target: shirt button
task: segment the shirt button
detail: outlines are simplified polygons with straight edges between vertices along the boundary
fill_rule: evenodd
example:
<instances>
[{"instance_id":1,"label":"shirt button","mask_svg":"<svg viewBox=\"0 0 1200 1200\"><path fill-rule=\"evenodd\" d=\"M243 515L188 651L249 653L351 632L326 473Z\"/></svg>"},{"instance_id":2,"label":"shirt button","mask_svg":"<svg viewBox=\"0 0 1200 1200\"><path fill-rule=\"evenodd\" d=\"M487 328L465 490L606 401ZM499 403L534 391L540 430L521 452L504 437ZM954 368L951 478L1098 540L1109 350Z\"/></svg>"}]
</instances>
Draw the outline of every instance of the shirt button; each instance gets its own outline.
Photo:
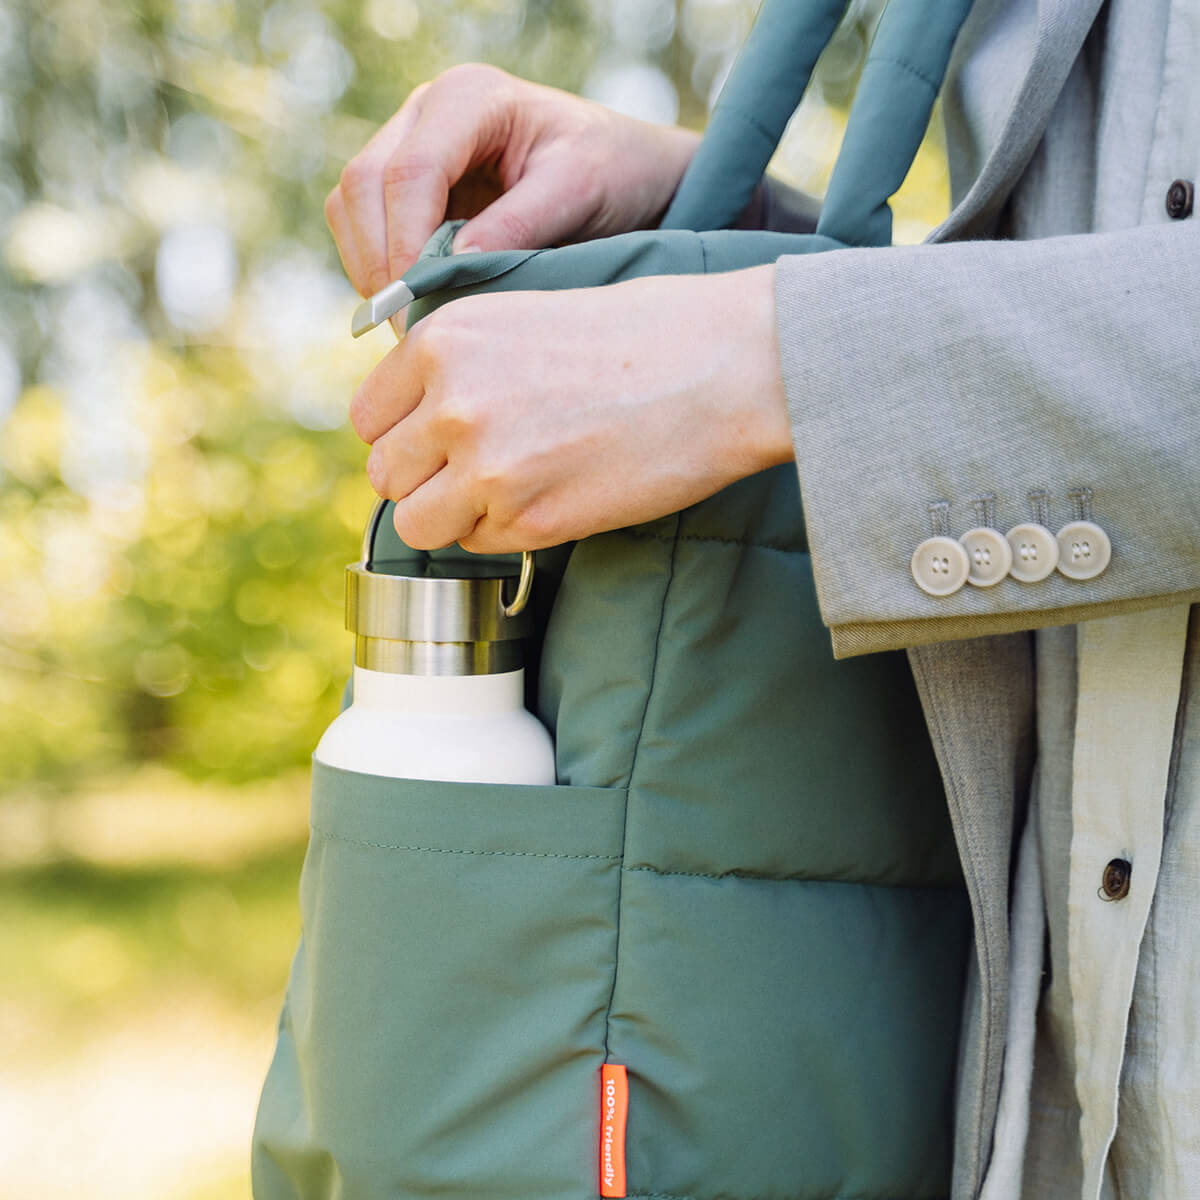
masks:
<instances>
[{"instance_id":1,"label":"shirt button","mask_svg":"<svg viewBox=\"0 0 1200 1200\"><path fill-rule=\"evenodd\" d=\"M1101 527L1090 521L1073 521L1064 526L1057 534L1059 550L1058 571L1066 577L1077 580L1089 580L1101 574L1109 564L1111 557L1111 543L1107 534Z\"/></svg>"},{"instance_id":2,"label":"shirt button","mask_svg":"<svg viewBox=\"0 0 1200 1200\"><path fill-rule=\"evenodd\" d=\"M959 539L967 553L969 566L968 583L978 587L988 587L997 583L1007 575L1012 563L1012 550L1005 536L995 529L985 526L981 526L967 531Z\"/></svg>"},{"instance_id":3,"label":"shirt button","mask_svg":"<svg viewBox=\"0 0 1200 1200\"><path fill-rule=\"evenodd\" d=\"M1171 219L1184 219L1192 214L1194 199L1194 186L1192 181L1177 179L1171 183L1168 189L1166 199L1166 212Z\"/></svg>"},{"instance_id":4,"label":"shirt button","mask_svg":"<svg viewBox=\"0 0 1200 1200\"><path fill-rule=\"evenodd\" d=\"M1108 863L1104 869L1100 891L1101 898L1110 901L1120 900L1128 896L1132 868L1130 862L1124 859L1115 858Z\"/></svg>"},{"instance_id":5,"label":"shirt button","mask_svg":"<svg viewBox=\"0 0 1200 1200\"><path fill-rule=\"evenodd\" d=\"M911 566L913 577L920 588L928 594L941 597L953 594L961 588L968 577L969 567L967 552L959 541L947 536L934 536L921 543L912 555Z\"/></svg>"},{"instance_id":6,"label":"shirt button","mask_svg":"<svg viewBox=\"0 0 1200 1200\"><path fill-rule=\"evenodd\" d=\"M1019 524L1010 529L1006 536L1012 551L1011 576L1019 581L1030 583L1045 580L1054 570L1058 563L1059 545L1054 535L1043 525L1031 522Z\"/></svg>"}]
</instances>

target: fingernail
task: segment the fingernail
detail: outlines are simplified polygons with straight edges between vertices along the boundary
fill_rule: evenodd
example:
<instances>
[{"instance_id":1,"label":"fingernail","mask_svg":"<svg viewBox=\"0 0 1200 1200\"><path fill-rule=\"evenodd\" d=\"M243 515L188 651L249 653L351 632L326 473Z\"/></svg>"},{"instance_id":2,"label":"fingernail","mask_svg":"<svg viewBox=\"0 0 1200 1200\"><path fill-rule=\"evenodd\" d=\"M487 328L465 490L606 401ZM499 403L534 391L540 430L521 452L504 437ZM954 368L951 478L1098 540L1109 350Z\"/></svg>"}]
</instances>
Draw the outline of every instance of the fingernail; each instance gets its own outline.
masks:
<instances>
[{"instance_id":1,"label":"fingernail","mask_svg":"<svg viewBox=\"0 0 1200 1200\"><path fill-rule=\"evenodd\" d=\"M472 242L467 242L459 244L457 242L454 247L454 253L459 254L482 253L481 247Z\"/></svg>"}]
</instances>

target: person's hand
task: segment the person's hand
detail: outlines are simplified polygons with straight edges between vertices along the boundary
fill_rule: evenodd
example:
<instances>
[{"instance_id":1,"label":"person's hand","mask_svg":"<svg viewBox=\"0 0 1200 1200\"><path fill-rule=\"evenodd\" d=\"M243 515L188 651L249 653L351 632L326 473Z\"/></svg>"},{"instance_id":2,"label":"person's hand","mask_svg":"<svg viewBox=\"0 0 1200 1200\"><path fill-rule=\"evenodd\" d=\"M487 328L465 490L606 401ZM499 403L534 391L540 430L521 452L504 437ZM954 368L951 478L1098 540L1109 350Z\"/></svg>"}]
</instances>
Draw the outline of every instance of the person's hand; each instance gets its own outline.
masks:
<instances>
[{"instance_id":1,"label":"person's hand","mask_svg":"<svg viewBox=\"0 0 1200 1200\"><path fill-rule=\"evenodd\" d=\"M522 81L490 66L458 66L414 90L402 107L346 166L326 202L327 218L351 284L364 296L379 290L408 270L433 231L448 217L471 217L456 239L455 249L526 249L624 232L653 224L662 215L698 142L696 134L634 120L567 93Z\"/></svg>"},{"instance_id":2,"label":"person's hand","mask_svg":"<svg viewBox=\"0 0 1200 1200\"><path fill-rule=\"evenodd\" d=\"M456 541L469 551L488 553L535 549L666 515L707 497L735 480L793 457L774 324L773 265L724 274L651 277L598 288L551 292L510 292L461 298L428 315L384 358L358 390L350 407L354 429L372 447L366 469L378 494L396 500L395 525L401 539L416 549L434 549Z\"/></svg>"}]
</instances>

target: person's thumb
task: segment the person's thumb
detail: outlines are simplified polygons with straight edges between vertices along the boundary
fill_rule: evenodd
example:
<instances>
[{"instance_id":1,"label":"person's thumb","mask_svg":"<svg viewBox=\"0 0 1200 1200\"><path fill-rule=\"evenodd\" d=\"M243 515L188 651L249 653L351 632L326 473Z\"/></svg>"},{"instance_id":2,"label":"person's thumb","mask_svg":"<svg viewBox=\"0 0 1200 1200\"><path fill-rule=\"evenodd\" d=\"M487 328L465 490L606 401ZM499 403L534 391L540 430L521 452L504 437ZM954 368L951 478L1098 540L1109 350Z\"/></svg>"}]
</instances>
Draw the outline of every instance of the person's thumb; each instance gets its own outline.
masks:
<instances>
[{"instance_id":1,"label":"person's thumb","mask_svg":"<svg viewBox=\"0 0 1200 1200\"><path fill-rule=\"evenodd\" d=\"M569 239L581 226L580 202L572 197L569 184L543 176L523 179L467 222L455 236L453 248L456 253L479 251L544 248Z\"/></svg>"}]
</instances>

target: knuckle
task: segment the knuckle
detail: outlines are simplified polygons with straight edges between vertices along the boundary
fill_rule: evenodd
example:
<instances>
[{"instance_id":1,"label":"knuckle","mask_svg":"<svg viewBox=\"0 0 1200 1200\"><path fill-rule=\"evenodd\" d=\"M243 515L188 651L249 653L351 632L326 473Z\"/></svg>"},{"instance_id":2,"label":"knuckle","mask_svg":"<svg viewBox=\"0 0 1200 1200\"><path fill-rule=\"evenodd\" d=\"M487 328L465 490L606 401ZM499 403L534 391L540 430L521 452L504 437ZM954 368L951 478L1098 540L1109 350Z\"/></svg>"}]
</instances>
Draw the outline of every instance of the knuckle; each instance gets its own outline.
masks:
<instances>
[{"instance_id":1,"label":"knuckle","mask_svg":"<svg viewBox=\"0 0 1200 1200\"><path fill-rule=\"evenodd\" d=\"M598 166L594 169L588 168L581 172L583 179L582 185L579 190L579 197L583 211L596 216L604 212L608 204L608 197L605 187L601 181L605 177L606 169Z\"/></svg>"},{"instance_id":2,"label":"knuckle","mask_svg":"<svg viewBox=\"0 0 1200 1200\"><path fill-rule=\"evenodd\" d=\"M367 287L362 294L368 296L380 291L392 281L392 276L388 266L379 265L376 261L366 269Z\"/></svg>"},{"instance_id":3,"label":"knuckle","mask_svg":"<svg viewBox=\"0 0 1200 1200\"><path fill-rule=\"evenodd\" d=\"M500 68L485 63L469 62L454 66L445 71L439 78L439 82L445 81L445 86L477 92L493 90L506 86L511 77Z\"/></svg>"},{"instance_id":4,"label":"knuckle","mask_svg":"<svg viewBox=\"0 0 1200 1200\"><path fill-rule=\"evenodd\" d=\"M489 514L505 527L510 526L521 519L523 509L519 469L512 456L494 452L476 455L471 472L473 486L477 495L484 498Z\"/></svg>"},{"instance_id":5,"label":"knuckle","mask_svg":"<svg viewBox=\"0 0 1200 1200\"><path fill-rule=\"evenodd\" d=\"M371 427L371 421L372 405L362 387L352 397L349 407L349 419L352 427L359 438L368 442L372 440L368 435Z\"/></svg>"},{"instance_id":6,"label":"knuckle","mask_svg":"<svg viewBox=\"0 0 1200 1200\"><path fill-rule=\"evenodd\" d=\"M382 170L382 186L386 192L406 187L416 181L436 173L440 170L439 160L427 152L419 150L409 150L399 152L387 161Z\"/></svg>"},{"instance_id":7,"label":"knuckle","mask_svg":"<svg viewBox=\"0 0 1200 1200\"><path fill-rule=\"evenodd\" d=\"M419 523L414 520L407 507L397 504L394 509L393 516L393 525L398 536L405 544L414 549L424 550L435 548L431 545L422 544L423 539Z\"/></svg>"},{"instance_id":8,"label":"knuckle","mask_svg":"<svg viewBox=\"0 0 1200 1200\"><path fill-rule=\"evenodd\" d=\"M361 156L356 156L347 163L340 174L338 188L345 199L352 203L366 195L370 188L373 171L370 163Z\"/></svg>"},{"instance_id":9,"label":"knuckle","mask_svg":"<svg viewBox=\"0 0 1200 1200\"><path fill-rule=\"evenodd\" d=\"M367 459L366 470L369 482L376 493L385 498L391 498L389 484L390 473L389 466L385 455L377 444L372 449Z\"/></svg>"},{"instance_id":10,"label":"knuckle","mask_svg":"<svg viewBox=\"0 0 1200 1200\"><path fill-rule=\"evenodd\" d=\"M480 554L499 553L503 552L502 542L494 530L483 532L480 523L469 533L458 539L460 547L470 553Z\"/></svg>"},{"instance_id":11,"label":"knuckle","mask_svg":"<svg viewBox=\"0 0 1200 1200\"><path fill-rule=\"evenodd\" d=\"M438 312L426 317L408 332L405 343L422 377L441 377L444 373L444 367L453 357L453 333L446 318Z\"/></svg>"},{"instance_id":12,"label":"knuckle","mask_svg":"<svg viewBox=\"0 0 1200 1200\"><path fill-rule=\"evenodd\" d=\"M412 106L419 106L435 82L434 80L425 80L412 88L402 106L403 109Z\"/></svg>"},{"instance_id":13,"label":"knuckle","mask_svg":"<svg viewBox=\"0 0 1200 1200\"><path fill-rule=\"evenodd\" d=\"M497 442L503 443L504 438L495 436L494 415L486 397L468 382L454 382L443 388L439 408L439 419L446 433L459 446L471 452L474 468L481 478L500 477L504 472L503 464L497 462Z\"/></svg>"},{"instance_id":14,"label":"knuckle","mask_svg":"<svg viewBox=\"0 0 1200 1200\"><path fill-rule=\"evenodd\" d=\"M542 506L534 505L525 507L512 523L514 533L521 546L531 548L540 548L555 544L560 540L557 523L549 510Z\"/></svg>"},{"instance_id":15,"label":"knuckle","mask_svg":"<svg viewBox=\"0 0 1200 1200\"><path fill-rule=\"evenodd\" d=\"M328 224L332 224L341 207L342 201L340 184L330 190L325 199L324 204L324 214Z\"/></svg>"},{"instance_id":16,"label":"knuckle","mask_svg":"<svg viewBox=\"0 0 1200 1200\"><path fill-rule=\"evenodd\" d=\"M479 417L469 395L458 389L449 389L440 395L435 420L438 433L444 442L455 447L461 453L470 452L478 440ZM478 473L479 469L476 464L473 469Z\"/></svg>"},{"instance_id":17,"label":"knuckle","mask_svg":"<svg viewBox=\"0 0 1200 1200\"><path fill-rule=\"evenodd\" d=\"M518 212L506 211L498 221L504 245L519 248L529 247L535 245L535 237L533 227L529 220Z\"/></svg>"}]
</instances>

